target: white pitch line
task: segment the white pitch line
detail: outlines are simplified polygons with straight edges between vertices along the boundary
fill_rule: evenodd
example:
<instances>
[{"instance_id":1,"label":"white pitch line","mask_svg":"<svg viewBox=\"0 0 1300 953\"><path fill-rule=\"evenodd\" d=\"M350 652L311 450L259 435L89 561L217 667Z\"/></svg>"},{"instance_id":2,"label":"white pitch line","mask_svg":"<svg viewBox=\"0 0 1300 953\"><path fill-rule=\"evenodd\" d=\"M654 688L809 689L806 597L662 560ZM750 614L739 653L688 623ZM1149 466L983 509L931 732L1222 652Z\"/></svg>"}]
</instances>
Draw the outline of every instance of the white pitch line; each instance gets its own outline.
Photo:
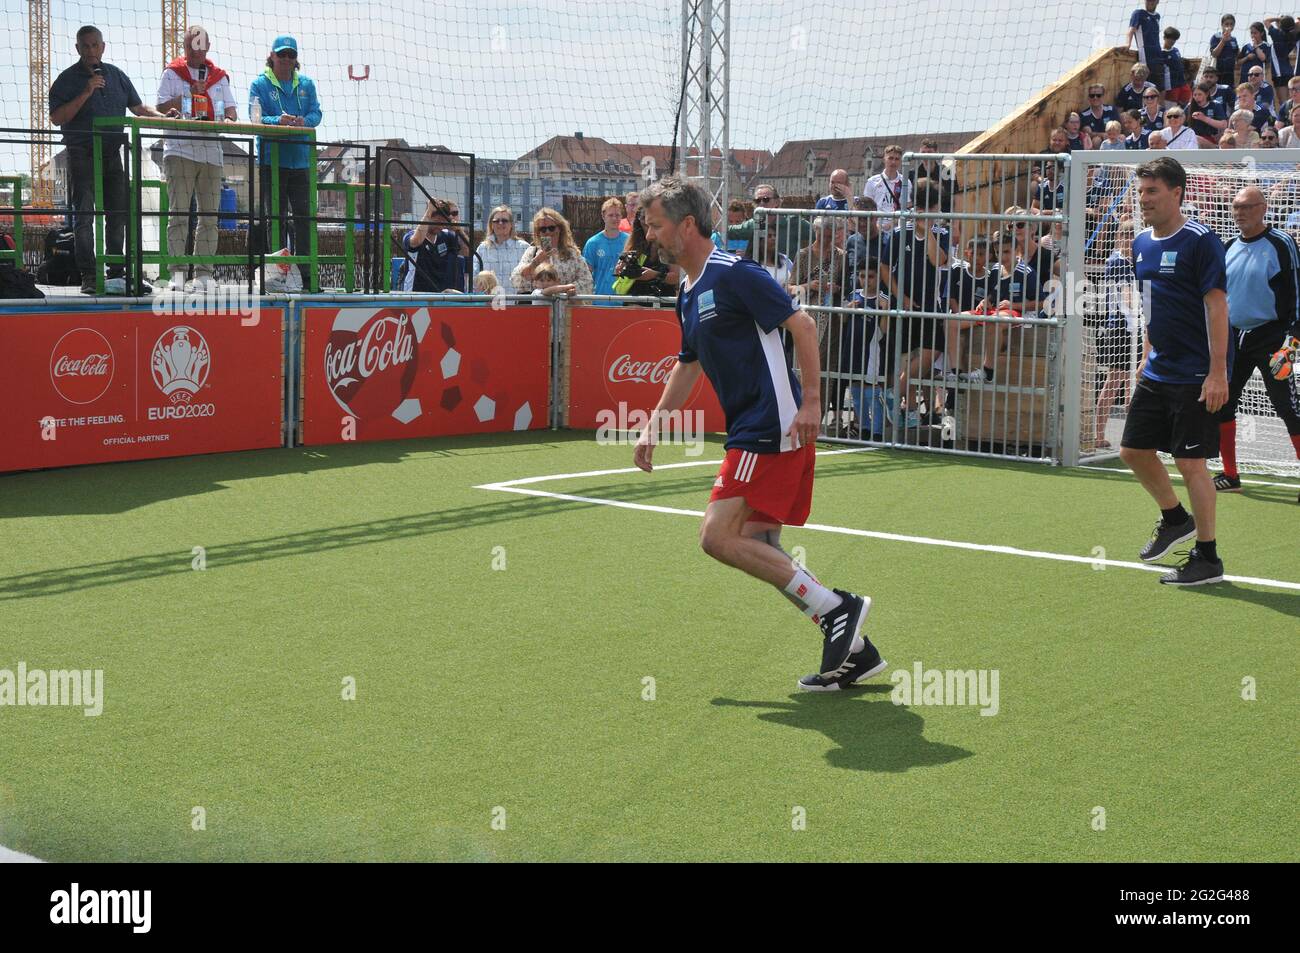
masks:
<instances>
[{"instance_id":1,"label":"white pitch line","mask_svg":"<svg viewBox=\"0 0 1300 953\"><path fill-rule=\"evenodd\" d=\"M637 466L630 467L590 471L578 473L558 474L531 477L475 486L476 489L497 490L534 483L547 482L558 480L642 472ZM708 466L721 466L723 460L701 460L653 466L655 471ZM817 456L826 456L874 452L879 448L873 447L816 451Z\"/></svg>"},{"instance_id":2,"label":"white pitch line","mask_svg":"<svg viewBox=\"0 0 1300 953\"><path fill-rule=\"evenodd\" d=\"M1300 484L1257 480L1242 478L1240 482L1244 485L1274 486L1292 489L1300 490ZM1127 475L1132 475L1133 471L1125 468L1096 466L1092 465L1078 465L1077 469L1082 469ZM1183 480L1181 473L1171 471L1169 475L1173 479Z\"/></svg>"},{"instance_id":3,"label":"white pitch line","mask_svg":"<svg viewBox=\"0 0 1300 953\"><path fill-rule=\"evenodd\" d=\"M43 863L39 859L31 856L7 849L0 845L0 863Z\"/></svg>"},{"instance_id":4,"label":"white pitch line","mask_svg":"<svg viewBox=\"0 0 1300 953\"><path fill-rule=\"evenodd\" d=\"M817 524L805 524L802 529L836 534L1015 556L1079 564L1125 568L1149 572L1168 572L1170 567L1143 563L1022 549L1015 547L959 541ZM660 506L523 488L520 484L555 479L566 479L634 472L640 472L638 467L529 478L501 483L480 485L474 488L633 510L701 518L706 515L703 511ZM1254 577L1224 575L1226 581L1300 591L1300 583ZM663 467L700 466L720 461L700 461ZM826 451L826 453L840 453L846 451Z\"/></svg>"}]
</instances>

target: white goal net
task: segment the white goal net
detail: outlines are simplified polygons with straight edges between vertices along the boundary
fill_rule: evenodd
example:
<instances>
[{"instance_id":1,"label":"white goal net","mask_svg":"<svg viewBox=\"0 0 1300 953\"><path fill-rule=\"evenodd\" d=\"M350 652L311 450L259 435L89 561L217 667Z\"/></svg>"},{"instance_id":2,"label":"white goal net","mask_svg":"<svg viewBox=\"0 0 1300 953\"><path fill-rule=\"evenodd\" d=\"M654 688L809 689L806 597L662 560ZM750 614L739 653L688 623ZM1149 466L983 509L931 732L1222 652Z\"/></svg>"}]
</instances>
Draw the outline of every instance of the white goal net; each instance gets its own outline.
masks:
<instances>
[{"instance_id":1,"label":"white goal net","mask_svg":"<svg viewBox=\"0 0 1300 953\"><path fill-rule=\"evenodd\" d=\"M1085 187L1085 221L1071 221L1073 251L1072 262L1082 261L1082 272L1094 294L1080 295L1085 329L1080 432L1082 458L1111 456L1118 450L1124 412L1142 350L1143 301L1133 282L1125 242L1146 227L1137 197L1135 170L1140 161L1133 157L1151 153L1099 152L1084 156L1074 153L1071 188ZM1248 153L1207 150L1173 152L1189 174L1183 213L1211 228L1223 241L1239 234L1231 212L1232 197L1245 185L1259 185L1269 202L1266 224L1282 229L1300 241L1300 149L1276 150ZM1265 391L1262 378L1257 370L1244 388L1237 414L1237 457L1242 471L1300 476L1300 464L1286 428ZM1297 399L1293 373L1290 396L1293 406Z\"/></svg>"}]
</instances>

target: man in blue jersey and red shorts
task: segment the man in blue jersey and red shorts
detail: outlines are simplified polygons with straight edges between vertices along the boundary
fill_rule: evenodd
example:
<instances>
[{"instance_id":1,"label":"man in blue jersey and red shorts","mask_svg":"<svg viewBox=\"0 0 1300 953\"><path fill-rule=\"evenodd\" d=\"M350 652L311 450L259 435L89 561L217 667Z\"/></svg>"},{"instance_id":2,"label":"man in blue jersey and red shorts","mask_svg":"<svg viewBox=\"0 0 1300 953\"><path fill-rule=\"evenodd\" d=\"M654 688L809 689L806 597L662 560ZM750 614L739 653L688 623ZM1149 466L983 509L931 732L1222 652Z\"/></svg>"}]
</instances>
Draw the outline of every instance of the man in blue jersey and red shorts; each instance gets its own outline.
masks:
<instances>
[{"instance_id":1,"label":"man in blue jersey and red shorts","mask_svg":"<svg viewBox=\"0 0 1300 953\"><path fill-rule=\"evenodd\" d=\"M1143 294L1147 319L1145 349L1121 442L1121 456L1159 506L1162 515L1140 557L1145 563L1163 560L1180 542L1196 541L1178 568L1162 576L1160 583L1183 586L1221 582L1225 570L1216 550L1215 488L1205 462L1219 454L1218 413L1228 399L1228 369L1231 362L1224 246L1212 230L1182 215L1181 207L1186 189L1186 170L1172 157L1162 157L1136 168L1138 198L1148 227L1135 238L1132 246L1137 283ZM1170 453L1187 487L1193 513L1188 515L1175 493L1167 470L1156 451Z\"/></svg>"},{"instance_id":2,"label":"man in blue jersey and red shorts","mask_svg":"<svg viewBox=\"0 0 1300 953\"><path fill-rule=\"evenodd\" d=\"M648 239L657 244L662 261L684 269L676 307L682 330L682 348L651 419L636 444L635 465L649 473L661 416L682 408L702 372L709 378L725 414L727 426L726 454L701 526L700 545L709 556L774 586L821 628L823 647L819 670L798 680L801 690L835 691L883 671L887 664L862 631L872 600L846 591L827 587L783 551L778 538L783 525L804 525L810 511L815 463L815 444L821 417L817 331L815 323L759 263L717 251L710 239L711 203L706 191L678 176L668 176L643 191L640 198ZM790 333L804 386L794 374L782 343L781 329Z\"/></svg>"}]
</instances>

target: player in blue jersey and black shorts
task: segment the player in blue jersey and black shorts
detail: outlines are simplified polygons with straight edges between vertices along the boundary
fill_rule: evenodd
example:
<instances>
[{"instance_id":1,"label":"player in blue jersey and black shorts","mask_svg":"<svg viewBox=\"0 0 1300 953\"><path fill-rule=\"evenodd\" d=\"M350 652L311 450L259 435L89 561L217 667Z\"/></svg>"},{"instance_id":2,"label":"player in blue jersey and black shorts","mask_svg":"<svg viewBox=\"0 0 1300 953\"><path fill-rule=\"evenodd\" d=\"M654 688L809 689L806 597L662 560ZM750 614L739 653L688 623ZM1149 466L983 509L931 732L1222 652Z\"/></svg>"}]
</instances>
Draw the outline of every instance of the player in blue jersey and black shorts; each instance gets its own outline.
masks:
<instances>
[{"instance_id":1,"label":"player in blue jersey and black shorts","mask_svg":"<svg viewBox=\"0 0 1300 953\"><path fill-rule=\"evenodd\" d=\"M1291 364L1300 345L1300 255L1295 240L1284 231L1265 225L1268 209L1265 195L1257 186L1243 187L1233 199L1232 211L1241 235L1226 242L1226 264L1229 319L1235 352L1227 402L1220 413L1220 441L1224 472L1213 480L1217 491L1238 492L1241 486L1236 457L1236 413L1243 390L1258 367L1266 392L1300 459L1300 398Z\"/></svg>"},{"instance_id":2,"label":"player in blue jersey and black shorts","mask_svg":"<svg viewBox=\"0 0 1300 953\"><path fill-rule=\"evenodd\" d=\"M1162 157L1136 168L1138 197L1147 227L1133 241L1134 273L1148 309L1144 353L1121 441L1121 456L1159 506L1162 515L1140 557L1145 562L1161 561L1179 544L1195 539L1195 544L1178 567L1160 578L1161 583L1186 586L1222 581L1223 564L1218 555L1215 532L1215 490L1205 462L1219 454L1218 412L1227 401L1230 355L1224 245L1208 227L1186 218L1180 210L1186 188L1186 172L1174 158ZM1193 513L1187 514L1156 451L1171 453L1187 487Z\"/></svg>"},{"instance_id":3,"label":"player in blue jersey and black shorts","mask_svg":"<svg viewBox=\"0 0 1300 953\"><path fill-rule=\"evenodd\" d=\"M706 191L678 176L669 176L642 191L640 201L648 239L657 244L662 262L680 265L684 274L678 292L677 310L682 332L681 350L659 401L635 448L634 463L649 473L662 415L681 409L703 372L711 383L727 420L726 453L701 526L700 546L715 559L772 585L821 627L823 645L819 670L798 680L801 690L835 691L883 671L887 664L862 631L872 600L844 590L828 588L784 552L778 538L783 525L804 525L810 512L815 462L815 443L821 420L817 326L760 263L717 251L710 239L711 201ZM782 344L781 329L791 334L803 384L795 375Z\"/></svg>"}]
</instances>

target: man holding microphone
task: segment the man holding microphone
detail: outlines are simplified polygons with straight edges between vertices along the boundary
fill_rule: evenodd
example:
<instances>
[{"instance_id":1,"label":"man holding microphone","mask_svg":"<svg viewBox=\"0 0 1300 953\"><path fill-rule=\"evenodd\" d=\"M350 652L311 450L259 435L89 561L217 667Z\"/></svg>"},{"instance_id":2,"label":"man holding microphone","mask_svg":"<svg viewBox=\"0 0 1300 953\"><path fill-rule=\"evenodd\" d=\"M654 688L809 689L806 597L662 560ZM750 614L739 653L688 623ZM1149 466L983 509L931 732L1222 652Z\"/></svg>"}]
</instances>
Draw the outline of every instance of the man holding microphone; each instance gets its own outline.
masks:
<instances>
[{"instance_id":1,"label":"man holding microphone","mask_svg":"<svg viewBox=\"0 0 1300 953\"><path fill-rule=\"evenodd\" d=\"M105 45L100 29L89 24L78 29L76 43L79 61L59 74L49 89L50 122L62 129L68 156L70 203L76 212L74 245L76 262L82 278L82 293L96 294L97 268L94 237L95 200L93 119L102 116L122 117L128 109L135 115L164 118L157 109L143 104L130 79L122 70L103 61ZM105 249L110 256L123 254L127 212L127 192L121 150L128 140L122 131L101 134L103 187L106 216ZM126 293L125 266L117 264L109 266L106 287L108 293ZM139 294L150 289L135 289Z\"/></svg>"}]
</instances>

